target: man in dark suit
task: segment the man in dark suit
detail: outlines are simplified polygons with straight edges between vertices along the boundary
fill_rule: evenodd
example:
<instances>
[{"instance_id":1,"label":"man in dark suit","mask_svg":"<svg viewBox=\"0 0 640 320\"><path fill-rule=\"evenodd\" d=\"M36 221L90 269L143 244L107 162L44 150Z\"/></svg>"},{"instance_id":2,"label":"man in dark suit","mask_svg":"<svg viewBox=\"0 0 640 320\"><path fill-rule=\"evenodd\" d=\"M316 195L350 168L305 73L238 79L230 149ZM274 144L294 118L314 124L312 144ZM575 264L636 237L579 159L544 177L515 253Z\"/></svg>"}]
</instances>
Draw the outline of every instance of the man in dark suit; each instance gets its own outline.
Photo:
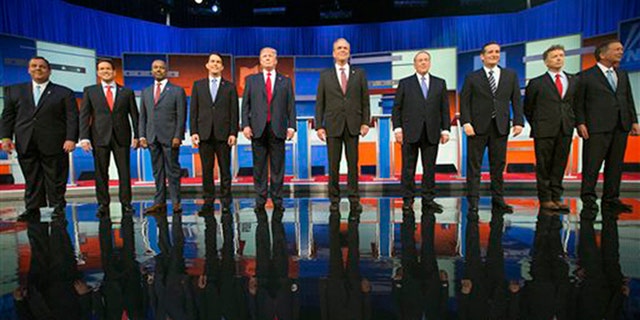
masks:
<instances>
[{"instance_id":1,"label":"man in dark suit","mask_svg":"<svg viewBox=\"0 0 640 320\"><path fill-rule=\"evenodd\" d=\"M129 215L133 214L130 171L130 147L138 148L138 111L134 94L131 89L122 87L114 81L116 73L112 60L100 60L97 65L98 76L101 80L100 84L85 87L80 115L80 144L86 152L93 150L95 169L96 195L99 204L98 216L109 216L109 165L111 152L113 153L119 176L119 196L123 214ZM134 138L132 141L130 118L133 126Z\"/></svg>"},{"instance_id":2,"label":"man in dark suit","mask_svg":"<svg viewBox=\"0 0 640 320\"><path fill-rule=\"evenodd\" d=\"M223 213L230 214L231 194L231 170L230 166L232 145L235 145L238 129L238 97L235 85L231 82L222 78L222 72L224 67L221 54L213 53L209 55L208 61L205 65L208 71L208 77L194 82L192 91L190 107L190 127L192 144L199 147L200 158L202 164L204 204L200 212L207 212L213 210L215 188L213 178L213 170L215 159L217 157L220 174L220 196Z\"/></svg>"},{"instance_id":3,"label":"man in dark suit","mask_svg":"<svg viewBox=\"0 0 640 320\"><path fill-rule=\"evenodd\" d=\"M40 207L50 206L54 208L54 217L63 217L66 204L65 199L66 185L69 167L68 154L74 150L78 135L78 110L73 91L50 81L51 69L49 62L44 57L35 57L29 60L28 71L32 78L32 82L6 87L4 95L5 104L0 122L0 135L3 151L10 153L15 148L17 150L20 167L25 177L25 202L26 210L18 219L30 218L39 219ZM13 140L14 133L16 143L14 148Z\"/></svg>"},{"instance_id":4,"label":"man in dark suit","mask_svg":"<svg viewBox=\"0 0 640 320\"><path fill-rule=\"evenodd\" d=\"M554 45L543 52L543 59L548 69L545 74L530 80L526 88L524 107L524 112L531 126L531 136L534 140L536 159L536 173L538 193L540 205L543 209L568 211L569 207L561 201L563 191L562 182L569 154L575 119L572 106L576 80L573 76L563 71L565 56L564 46Z\"/></svg>"},{"instance_id":5,"label":"man in dark suit","mask_svg":"<svg viewBox=\"0 0 640 320\"><path fill-rule=\"evenodd\" d=\"M325 70L321 73L317 91L315 122L318 137L327 143L329 166L329 195L331 203L330 211L338 211L340 201L339 174L343 143L345 147L348 169L348 195L351 206L351 211L362 212L362 207L359 201L358 178L358 149L359 135L364 136L369 132L370 114L370 106L368 88L366 76L363 70L353 67L349 64L350 46L346 39L340 38L334 42L333 47L334 67Z\"/></svg>"},{"instance_id":6,"label":"man in dark suit","mask_svg":"<svg viewBox=\"0 0 640 320\"><path fill-rule=\"evenodd\" d=\"M584 205L583 218L595 218L598 208L596 203L597 195L595 190L600 168L605 162L602 205L625 212L631 212L632 207L619 201L622 168L629 130L633 136L640 134L640 129L627 73L614 67L622 60L624 47L618 40L611 40L598 45L595 51L597 65L583 72L580 76L576 90L575 103L576 124L578 129L578 134L584 139L581 196Z\"/></svg>"},{"instance_id":7,"label":"man in dark suit","mask_svg":"<svg viewBox=\"0 0 640 320\"><path fill-rule=\"evenodd\" d=\"M467 193L470 215L477 215L478 208L481 167L484 150L488 147L490 167L492 204L493 208L504 213L513 213L513 208L505 203L503 191L503 173L506 162L506 153L510 122L509 106L511 103L513 114L512 124L514 137L522 132L524 119L520 96L519 82L517 74L512 70L499 67L500 53L500 45L495 42L489 42L483 46L480 56L484 67L467 75L461 92L460 113L460 121L468 138L467 149Z\"/></svg>"},{"instance_id":8,"label":"man in dark suit","mask_svg":"<svg viewBox=\"0 0 640 320\"><path fill-rule=\"evenodd\" d=\"M295 98L291 79L282 74L276 72L275 68L277 64L277 50L266 46L260 52L260 65L262 72L246 77L242 106L242 124L244 136L252 141L253 169L254 184L256 192L256 212L263 212L267 199L267 178L270 173L270 192L275 212L284 212L282 193L285 165L285 140L292 140L296 130L296 119ZM269 170L266 169L269 162Z\"/></svg>"},{"instance_id":9,"label":"man in dark suit","mask_svg":"<svg viewBox=\"0 0 640 320\"><path fill-rule=\"evenodd\" d=\"M414 58L414 66L416 74L400 80L396 93L392 117L396 142L402 143L402 171L403 211L412 211L415 183L415 170L419 150L421 154L423 168L422 189L422 209L438 213L442 213L442 206L434 202L435 192L435 171L438 148L438 143L445 143L449 140L450 118L446 82L442 79L429 74L431 63L431 55L426 51L419 51Z\"/></svg>"},{"instance_id":10,"label":"man in dark suit","mask_svg":"<svg viewBox=\"0 0 640 320\"><path fill-rule=\"evenodd\" d=\"M181 212L180 195L180 178L179 149L185 132L186 110L186 95L184 89L168 82L166 63L161 60L155 60L152 64L152 74L155 80L153 85L146 88L142 91L139 129L140 143L143 148L149 148L150 152L156 189L153 205L145 210L145 214L152 214L166 211L166 188L165 179L168 174L169 190L174 212Z\"/></svg>"}]
</instances>

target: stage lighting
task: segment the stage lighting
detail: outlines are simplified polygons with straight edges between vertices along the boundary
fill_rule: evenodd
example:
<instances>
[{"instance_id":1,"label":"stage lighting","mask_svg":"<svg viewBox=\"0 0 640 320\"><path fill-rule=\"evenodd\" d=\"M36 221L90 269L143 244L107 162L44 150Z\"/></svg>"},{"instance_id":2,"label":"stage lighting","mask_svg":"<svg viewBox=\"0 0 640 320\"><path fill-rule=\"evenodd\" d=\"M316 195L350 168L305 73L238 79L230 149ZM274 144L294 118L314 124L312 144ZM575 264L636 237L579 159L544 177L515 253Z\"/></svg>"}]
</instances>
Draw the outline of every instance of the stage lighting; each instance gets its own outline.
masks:
<instances>
[{"instance_id":1,"label":"stage lighting","mask_svg":"<svg viewBox=\"0 0 640 320\"><path fill-rule=\"evenodd\" d=\"M203 0L194 0L196 4L202 4L203 2Z\"/></svg>"},{"instance_id":2,"label":"stage lighting","mask_svg":"<svg viewBox=\"0 0 640 320\"><path fill-rule=\"evenodd\" d=\"M211 9L214 14L218 14L219 13L221 9L218 1L215 1L211 7Z\"/></svg>"}]
</instances>

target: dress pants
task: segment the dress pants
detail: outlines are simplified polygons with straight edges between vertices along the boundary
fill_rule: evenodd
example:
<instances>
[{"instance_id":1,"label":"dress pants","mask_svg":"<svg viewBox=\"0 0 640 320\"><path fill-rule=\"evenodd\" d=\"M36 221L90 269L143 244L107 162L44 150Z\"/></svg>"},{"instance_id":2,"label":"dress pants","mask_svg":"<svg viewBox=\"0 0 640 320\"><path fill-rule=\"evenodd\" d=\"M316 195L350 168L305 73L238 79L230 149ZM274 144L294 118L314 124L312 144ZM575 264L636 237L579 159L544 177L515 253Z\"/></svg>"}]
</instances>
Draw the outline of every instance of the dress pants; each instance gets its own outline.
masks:
<instances>
[{"instance_id":1,"label":"dress pants","mask_svg":"<svg viewBox=\"0 0 640 320\"><path fill-rule=\"evenodd\" d=\"M226 141L220 141L213 138L205 141L201 141L199 147L200 158L202 167L204 200L206 204L213 204L215 197L215 188L213 176L213 172L215 160L217 157L220 176L220 199L223 207L229 207L231 203L231 171L230 166L231 148Z\"/></svg>"},{"instance_id":2,"label":"dress pants","mask_svg":"<svg viewBox=\"0 0 640 320\"><path fill-rule=\"evenodd\" d=\"M508 136L500 134L498 130L494 119L488 132L482 135L477 135L467 138L467 196L470 203L477 205L479 198L479 190L481 178L481 166L485 148L488 146L491 183L490 188L492 200L497 201L504 201L503 196L503 173L506 163L506 155Z\"/></svg>"},{"instance_id":3,"label":"dress pants","mask_svg":"<svg viewBox=\"0 0 640 320\"><path fill-rule=\"evenodd\" d=\"M344 128L342 136L338 137L327 137L327 143L329 167L329 196L331 203L340 203L340 188L339 184L340 172L339 172L342 153L342 148L344 143L348 169L348 197L351 204L359 203L360 198L359 194L358 177L358 153L359 135L351 136L346 128Z\"/></svg>"},{"instance_id":4,"label":"dress pants","mask_svg":"<svg viewBox=\"0 0 640 320\"><path fill-rule=\"evenodd\" d=\"M95 146L93 151L95 167L96 197L99 205L107 206L110 202L109 189L109 172L110 154L113 153L119 177L119 199L122 204L130 204L132 199L130 171L130 146L120 146L112 137L109 146Z\"/></svg>"},{"instance_id":5,"label":"dress pants","mask_svg":"<svg viewBox=\"0 0 640 320\"><path fill-rule=\"evenodd\" d=\"M266 203L268 195L267 180L270 172L270 186L269 191L275 207L282 206L282 190L284 177L285 165L284 159L285 155L285 140L276 137L272 130L270 122L267 124L261 137L254 137L252 140L253 170L254 186L257 194L256 203L256 208L263 207ZM269 168L266 167L268 162Z\"/></svg>"},{"instance_id":6,"label":"dress pants","mask_svg":"<svg viewBox=\"0 0 640 320\"><path fill-rule=\"evenodd\" d=\"M35 210L39 208L48 206L60 210L64 209L66 205L65 197L69 168L68 154L62 151L62 144L60 147L61 152L51 155L41 153L34 138L30 142L26 152L18 155L18 161L25 178L25 205L27 210Z\"/></svg>"},{"instance_id":7,"label":"dress pants","mask_svg":"<svg viewBox=\"0 0 640 320\"><path fill-rule=\"evenodd\" d=\"M536 161L536 173L538 196L540 202L553 201L561 201L563 190L562 182L570 150L572 136L564 135L560 132L556 137L540 138L534 138L534 142Z\"/></svg>"},{"instance_id":8,"label":"dress pants","mask_svg":"<svg viewBox=\"0 0 640 320\"><path fill-rule=\"evenodd\" d=\"M175 205L181 202L180 191L180 175L179 152L179 148L173 148L170 146L163 145L157 141L149 144L149 148L151 156L152 165L156 188L154 199L154 204L166 204L166 181L168 177L169 186L169 190L171 201Z\"/></svg>"},{"instance_id":9,"label":"dress pants","mask_svg":"<svg viewBox=\"0 0 640 320\"><path fill-rule=\"evenodd\" d=\"M422 196L423 202L433 201L435 197L435 177L436 161L438 150L438 144L431 144L426 137L426 132L423 127L420 139L415 143L409 143L405 140L402 145L402 175L401 180L403 192L403 199L404 205L409 205L413 203L415 187L415 174L418 157L418 152L420 151L423 169L422 184Z\"/></svg>"},{"instance_id":10,"label":"dress pants","mask_svg":"<svg viewBox=\"0 0 640 320\"><path fill-rule=\"evenodd\" d=\"M618 127L615 131L604 133L593 133L589 135L589 139L584 140L584 144L582 158L583 170L582 168L581 200L584 202L595 202L597 198L596 190L595 190L600 169L604 161L604 180L602 200L605 201L619 198L622 169L628 136L628 132L624 131Z\"/></svg>"}]
</instances>

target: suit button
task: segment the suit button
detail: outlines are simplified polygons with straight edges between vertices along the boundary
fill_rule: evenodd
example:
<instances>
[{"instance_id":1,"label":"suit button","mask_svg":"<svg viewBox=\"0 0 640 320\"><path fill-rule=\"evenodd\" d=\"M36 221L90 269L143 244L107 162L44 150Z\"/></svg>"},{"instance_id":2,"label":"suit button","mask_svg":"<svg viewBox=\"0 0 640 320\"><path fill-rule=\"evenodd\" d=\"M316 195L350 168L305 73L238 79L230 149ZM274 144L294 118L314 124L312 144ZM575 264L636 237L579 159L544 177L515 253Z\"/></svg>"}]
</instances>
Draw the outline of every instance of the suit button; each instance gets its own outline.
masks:
<instances>
[{"instance_id":1,"label":"suit button","mask_svg":"<svg viewBox=\"0 0 640 320\"><path fill-rule=\"evenodd\" d=\"M37 117L34 117L33 120L34 122L38 120Z\"/></svg>"}]
</instances>

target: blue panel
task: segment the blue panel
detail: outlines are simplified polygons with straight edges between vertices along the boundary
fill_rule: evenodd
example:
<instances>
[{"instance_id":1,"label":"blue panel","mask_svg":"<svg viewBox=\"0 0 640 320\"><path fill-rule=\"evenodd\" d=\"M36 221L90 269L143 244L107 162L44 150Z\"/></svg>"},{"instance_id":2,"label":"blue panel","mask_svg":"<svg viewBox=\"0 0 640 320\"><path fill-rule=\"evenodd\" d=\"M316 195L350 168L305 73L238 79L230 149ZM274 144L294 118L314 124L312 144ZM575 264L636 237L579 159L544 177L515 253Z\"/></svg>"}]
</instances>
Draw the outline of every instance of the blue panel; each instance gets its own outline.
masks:
<instances>
[{"instance_id":1,"label":"blue panel","mask_svg":"<svg viewBox=\"0 0 640 320\"><path fill-rule=\"evenodd\" d=\"M27 72L29 59L36 55L36 48L35 41L29 39L0 34L0 86L6 86L30 81L30 77Z\"/></svg>"},{"instance_id":2,"label":"blue panel","mask_svg":"<svg viewBox=\"0 0 640 320\"><path fill-rule=\"evenodd\" d=\"M309 132L307 122L306 120L298 120L297 123L298 132L297 133L297 167L297 178L304 179L310 178L309 165L309 156L308 152L309 148L309 138L308 136Z\"/></svg>"},{"instance_id":3,"label":"blue panel","mask_svg":"<svg viewBox=\"0 0 640 320\"><path fill-rule=\"evenodd\" d=\"M310 203L310 199L300 199L298 205L298 213L300 232L300 251L302 256L309 256L310 252L309 233L310 235L309 220L310 215L309 213Z\"/></svg>"},{"instance_id":4,"label":"blue panel","mask_svg":"<svg viewBox=\"0 0 640 320\"><path fill-rule=\"evenodd\" d=\"M370 83L373 81L387 81L392 80L392 64L390 60L385 62L358 64L357 66L365 70L367 79ZM370 89L391 88L391 82L387 85L370 85L369 87ZM368 57L389 57L392 55L389 53L385 53L383 54L372 54L366 56ZM357 57L361 58L364 56L360 55Z\"/></svg>"},{"instance_id":5,"label":"blue panel","mask_svg":"<svg viewBox=\"0 0 640 320\"><path fill-rule=\"evenodd\" d=\"M327 149L326 145L312 145L311 150L311 166L314 167L324 167L325 169L324 173L328 174L328 166Z\"/></svg>"},{"instance_id":6,"label":"blue panel","mask_svg":"<svg viewBox=\"0 0 640 320\"><path fill-rule=\"evenodd\" d=\"M152 164L150 155L150 151L147 149L143 149L142 154L143 176L143 180L146 181L154 181Z\"/></svg>"},{"instance_id":7,"label":"blue panel","mask_svg":"<svg viewBox=\"0 0 640 320\"><path fill-rule=\"evenodd\" d=\"M390 257L391 255L389 242L390 240L390 234L392 230L393 225L394 224L390 223L391 219L391 214L392 210L391 208L392 202L392 198L380 198L378 205L379 218L380 240L379 238L380 246L380 255L383 257ZM400 237L397 238L400 239Z\"/></svg>"},{"instance_id":8,"label":"blue panel","mask_svg":"<svg viewBox=\"0 0 640 320\"><path fill-rule=\"evenodd\" d=\"M77 181L80 176L83 172L92 172L95 170L94 165L94 161L93 156L91 152L86 152L81 148L76 148L73 152L73 160L75 175L74 179Z\"/></svg>"},{"instance_id":9,"label":"blue panel","mask_svg":"<svg viewBox=\"0 0 640 320\"><path fill-rule=\"evenodd\" d=\"M382 109L382 113L385 114L392 114L394 99L395 99L395 95L383 95L383 96L380 102L380 106Z\"/></svg>"},{"instance_id":10,"label":"blue panel","mask_svg":"<svg viewBox=\"0 0 640 320\"><path fill-rule=\"evenodd\" d=\"M629 71L635 71L640 70L640 18L639 18L628 21L626 21L620 24L619 34L619 38L624 46L625 53L620 64L620 68Z\"/></svg>"},{"instance_id":11,"label":"blue panel","mask_svg":"<svg viewBox=\"0 0 640 320\"><path fill-rule=\"evenodd\" d=\"M315 101L300 101L296 102L296 108L297 116L300 117L314 117L315 115Z\"/></svg>"},{"instance_id":12,"label":"blue panel","mask_svg":"<svg viewBox=\"0 0 640 320\"><path fill-rule=\"evenodd\" d=\"M238 164L239 168L252 168L253 166L253 162L251 146L252 145L248 144L246 145L238 145Z\"/></svg>"},{"instance_id":13,"label":"blue panel","mask_svg":"<svg viewBox=\"0 0 640 320\"><path fill-rule=\"evenodd\" d=\"M293 150L294 150L293 144L289 143L285 143L285 175L293 176L294 172L294 154Z\"/></svg>"},{"instance_id":14,"label":"blue panel","mask_svg":"<svg viewBox=\"0 0 640 320\"><path fill-rule=\"evenodd\" d=\"M193 167L193 156L192 147L190 146L181 146L180 148L179 159L180 167L183 169L187 169L189 172L189 177L193 177L194 176Z\"/></svg>"},{"instance_id":15,"label":"blue panel","mask_svg":"<svg viewBox=\"0 0 640 320\"><path fill-rule=\"evenodd\" d=\"M378 172L380 178L391 178L391 155L390 151L391 145L390 139L391 125L391 118L380 118L378 122L378 130L379 134L378 145Z\"/></svg>"},{"instance_id":16,"label":"blue panel","mask_svg":"<svg viewBox=\"0 0 640 320\"><path fill-rule=\"evenodd\" d=\"M126 76L127 71L150 71L152 62L158 59L168 61L167 55L161 54L123 54L123 70L125 73L125 78L124 76L126 86L135 91L140 91L153 84L153 76Z\"/></svg>"}]
</instances>

